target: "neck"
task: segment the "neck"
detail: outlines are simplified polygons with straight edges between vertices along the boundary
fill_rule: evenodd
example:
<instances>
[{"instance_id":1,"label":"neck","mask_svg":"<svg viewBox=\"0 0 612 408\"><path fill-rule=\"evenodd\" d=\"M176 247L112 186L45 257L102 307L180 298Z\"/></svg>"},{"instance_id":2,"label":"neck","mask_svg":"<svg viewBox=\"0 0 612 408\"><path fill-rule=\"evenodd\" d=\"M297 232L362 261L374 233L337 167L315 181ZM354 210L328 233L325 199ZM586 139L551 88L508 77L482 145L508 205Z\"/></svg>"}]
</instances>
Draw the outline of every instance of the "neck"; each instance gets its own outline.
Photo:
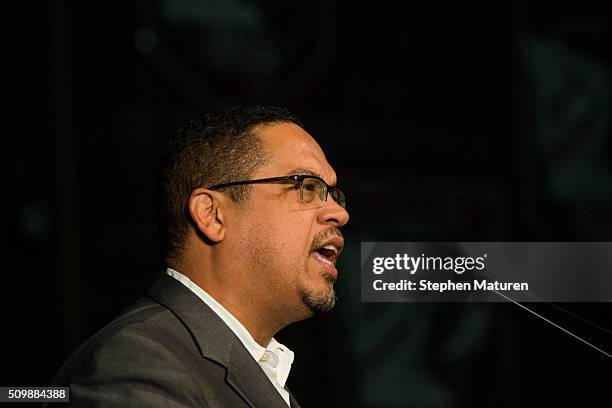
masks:
<instances>
[{"instance_id":1,"label":"neck","mask_svg":"<svg viewBox=\"0 0 612 408\"><path fill-rule=\"evenodd\" d=\"M274 317L283 315L276 313L272 313L266 306L266 302L262 301L260 295L256 294L250 286L243 284L250 282L249 278L235 270L229 270L214 262L204 264L200 261L195 262L184 259L171 267L187 277L211 296L242 324L257 343L263 347L267 346L278 331L290 323Z\"/></svg>"}]
</instances>

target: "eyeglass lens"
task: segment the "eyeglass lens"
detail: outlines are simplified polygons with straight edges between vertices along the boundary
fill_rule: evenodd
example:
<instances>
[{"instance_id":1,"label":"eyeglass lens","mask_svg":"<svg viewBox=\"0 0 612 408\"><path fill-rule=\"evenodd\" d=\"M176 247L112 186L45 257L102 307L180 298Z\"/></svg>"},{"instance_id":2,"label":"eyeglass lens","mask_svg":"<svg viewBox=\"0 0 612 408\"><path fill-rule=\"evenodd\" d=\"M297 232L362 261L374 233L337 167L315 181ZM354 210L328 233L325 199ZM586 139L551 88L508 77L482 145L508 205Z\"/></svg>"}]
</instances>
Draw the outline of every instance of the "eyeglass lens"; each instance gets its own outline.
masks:
<instances>
[{"instance_id":1,"label":"eyeglass lens","mask_svg":"<svg viewBox=\"0 0 612 408\"><path fill-rule=\"evenodd\" d=\"M302 182L300 192L302 202L307 203L324 202L326 201L327 189L325 184L319 180L314 178L305 178ZM345 207L346 201L344 193L338 188L332 188L330 194L334 200L336 202L343 207Z\"/></svg>"}]
</instances>

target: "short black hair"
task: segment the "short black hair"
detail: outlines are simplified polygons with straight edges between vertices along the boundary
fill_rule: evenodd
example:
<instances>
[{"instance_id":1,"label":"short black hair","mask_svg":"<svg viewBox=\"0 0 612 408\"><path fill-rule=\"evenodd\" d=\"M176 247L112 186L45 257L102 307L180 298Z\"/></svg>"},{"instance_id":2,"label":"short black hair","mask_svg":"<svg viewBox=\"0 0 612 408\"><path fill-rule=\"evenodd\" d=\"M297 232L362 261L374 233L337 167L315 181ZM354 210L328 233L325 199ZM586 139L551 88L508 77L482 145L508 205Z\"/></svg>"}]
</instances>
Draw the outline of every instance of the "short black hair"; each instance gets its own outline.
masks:
<instances>
[{"instance_id":1,"label":"short black hair","mask_svg":"<svg viewBox=\"0 0 612 408\"><path fill-rule=\"evenodd\" d=\"M260 168L269 162L270 158L265 151L261 140L252 131L257 126L276 123L294 123L301 126L299 119L287 109L277 107L251 106L249 107L235 107L216 114L205 114L181 127L169 142L166 150L162 156L159 175L159 224L162 247L163 259L176 259L181 255L191 219L188 207L189 196L194 189L240 180L248 179ZM237 203L247 199L250 185L229 187L226 193Z\"/></svg>"}]
</instances>

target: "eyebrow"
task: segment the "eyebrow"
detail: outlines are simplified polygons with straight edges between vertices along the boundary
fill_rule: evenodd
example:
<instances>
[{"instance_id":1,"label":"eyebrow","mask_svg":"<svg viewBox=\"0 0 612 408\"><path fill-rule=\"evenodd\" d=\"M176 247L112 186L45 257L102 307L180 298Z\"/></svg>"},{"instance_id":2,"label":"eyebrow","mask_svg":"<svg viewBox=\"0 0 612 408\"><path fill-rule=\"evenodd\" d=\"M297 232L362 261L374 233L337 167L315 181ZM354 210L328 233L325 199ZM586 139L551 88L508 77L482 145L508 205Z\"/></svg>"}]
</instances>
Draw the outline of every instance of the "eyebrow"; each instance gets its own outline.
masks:
<instances>
[{"instance_id":1,"label":"eyebrow","mask_svg":"<svg viewBox=\"0 0 612 408\"><path fill-rule=\"evenodd\" d=\"M322 175L321 175L315 171L311 170L312 169L303 168L299 167L301 168L296 168L289 172L288 175L306 175L315 176L321 179L323 179ZM333 187L337 184L330 184L329 187Z\"/></svg>"},{"instance_id":2,"label":"eyebrow","mask_svg":"<svg viewBox=\"0 0 612 408\"><path fill-rule=\"evenodd\" d=\"M321 178L323 177L318 173L312 170L305 168L296 168L289 172L288 175L306 175L315 176Z\"/></svg>"}]
</instances>

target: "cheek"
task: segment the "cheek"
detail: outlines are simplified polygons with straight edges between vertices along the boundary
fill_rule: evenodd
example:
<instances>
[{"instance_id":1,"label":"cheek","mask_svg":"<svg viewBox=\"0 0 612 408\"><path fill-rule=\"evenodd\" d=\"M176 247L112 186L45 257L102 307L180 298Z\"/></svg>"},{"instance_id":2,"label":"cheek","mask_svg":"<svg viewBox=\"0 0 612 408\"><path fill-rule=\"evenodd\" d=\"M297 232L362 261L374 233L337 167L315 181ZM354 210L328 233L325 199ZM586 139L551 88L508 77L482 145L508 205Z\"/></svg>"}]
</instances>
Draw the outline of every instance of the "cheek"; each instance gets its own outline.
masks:
<instances>
[{"instance_id":1,"label":"cheek","mask_svg":"<svg viewBox=\"0 0 612 408\"><path fill-rule=\"evenodd\" d=\"M268 275L273 274L280 278L293 276L306 266L308 258L308 252L312 239L310 229L304 220L294 217L281 218L277 217L266 222L253 223L248 232L248 236L243 241L248 248L245 248L258 266L258 268Z\"/></svg>"}]
</instances>

